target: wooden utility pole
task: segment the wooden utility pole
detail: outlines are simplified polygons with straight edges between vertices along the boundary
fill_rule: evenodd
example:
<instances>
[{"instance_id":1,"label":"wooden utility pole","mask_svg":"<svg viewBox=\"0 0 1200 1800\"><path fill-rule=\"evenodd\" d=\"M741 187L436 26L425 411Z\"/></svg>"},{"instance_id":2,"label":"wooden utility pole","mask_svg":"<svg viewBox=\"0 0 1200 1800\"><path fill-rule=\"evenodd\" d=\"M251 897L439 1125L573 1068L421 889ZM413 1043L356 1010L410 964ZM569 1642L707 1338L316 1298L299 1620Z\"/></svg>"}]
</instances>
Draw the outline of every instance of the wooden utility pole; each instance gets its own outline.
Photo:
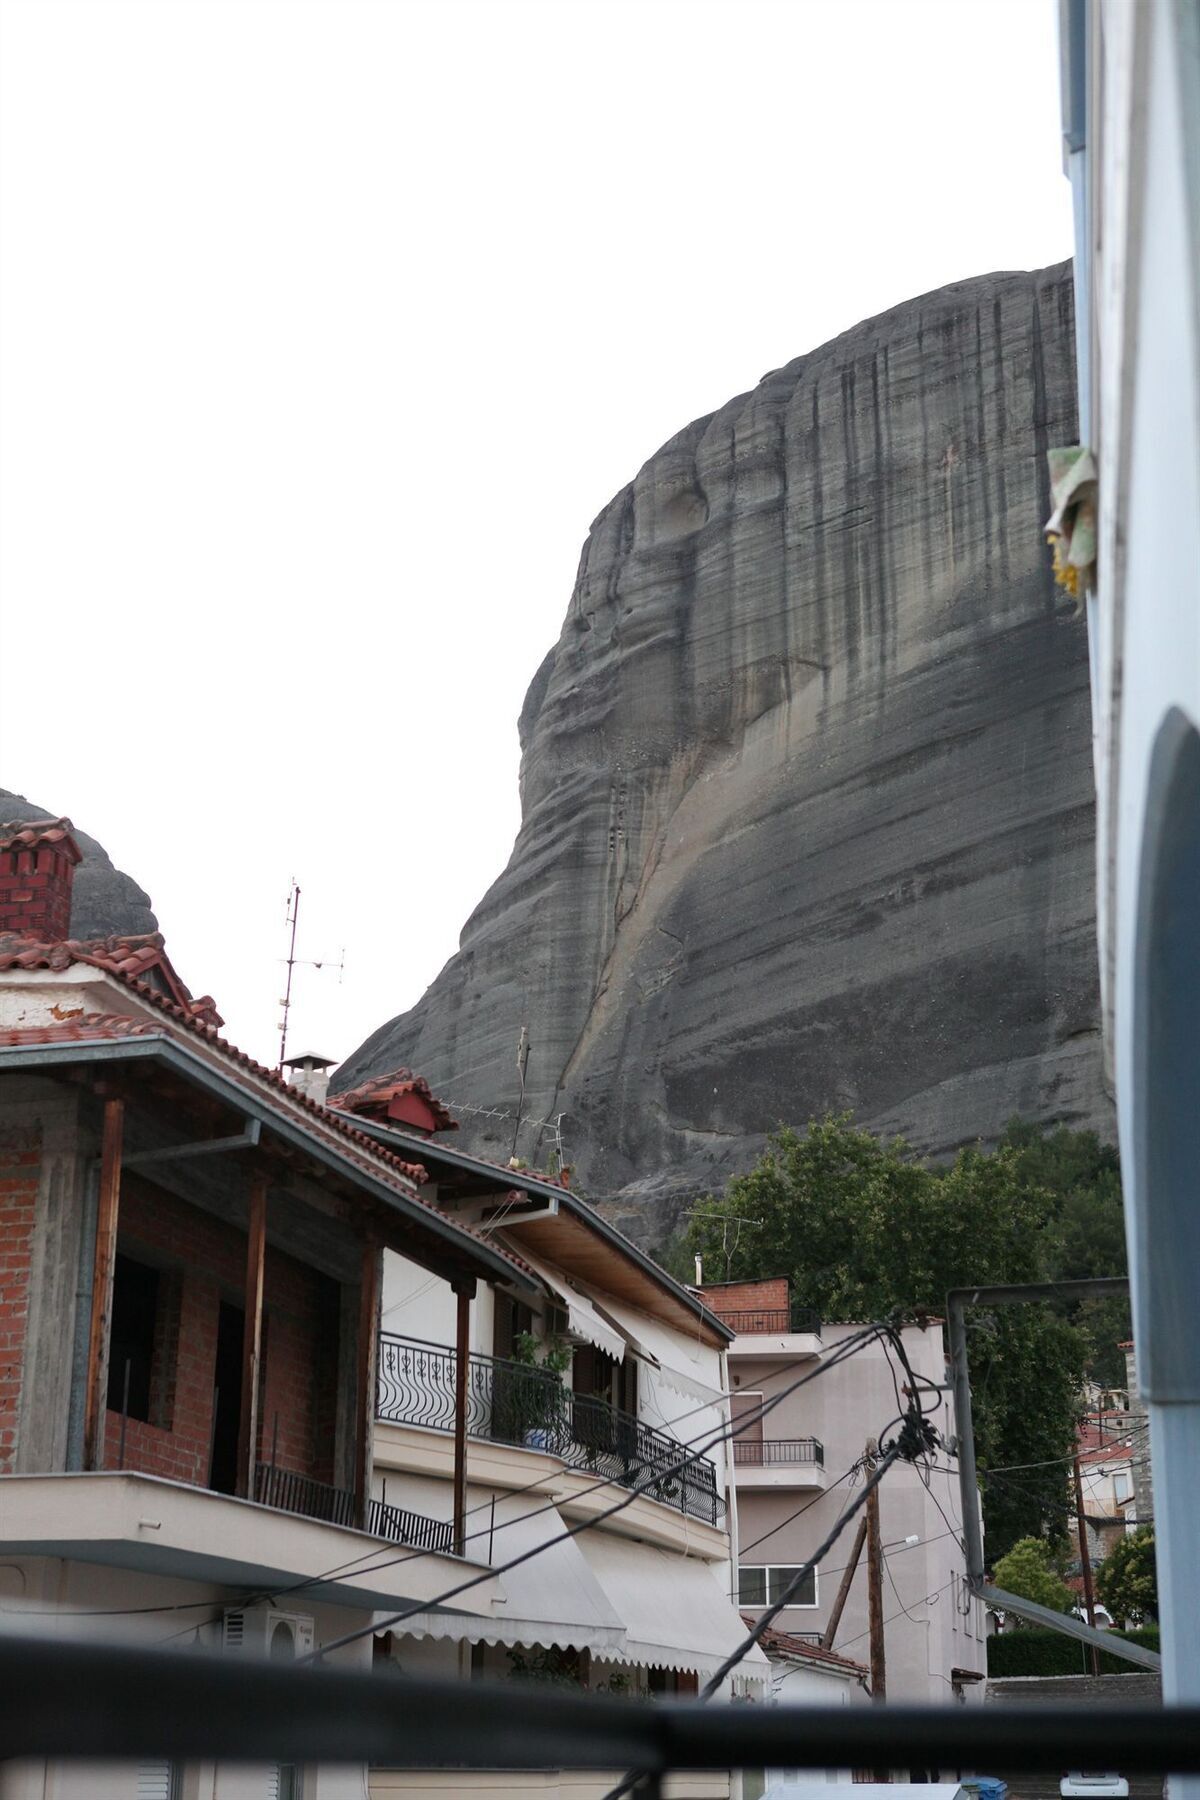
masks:
<instances>
[{"instance_id":1,"label":"wooden utility pole","mask_svg":"<svg viewBox=\"0 0 1200 1800\"><path fill-rule=\"evenodd\" d=\"M1091 1563L1087 1539L1083 1500L1080 1457L1076 1452L1073 1462L1077 1525L1086 1614L1089 1625L1095 1630L1095 1603ZM1091 1670L1094 1677L1100 1674L1098 1649L1094 1644L1090 1646Z\"/></svg>"},{"instance_id":2,"label":"wooden utility pole","mask_svg":"<svg viewBox=\"0 0 1200 1800\"><path fill-rule=\"evenodd\" d=\"M877 1487L871 1490L866 1503L866 1531L868 1586L871 1686L872 1701L882 1703L886 1697L886 1666L882 1590L882 1555L878 1491Z\"/></svg>"},{"instance_id":3,"label":"wooden utility pole","mask_svg":"<svg viewBox=\"0 0 1200 1800\"><path fill-rule=\"evenodd\" d=\"M821 1648L832 1649L834 1642L867 1534L867 1520L864 1516L859 1524L852 1548L827 1625L821 1639Z\"/></svg>"},{"instance_id":4,"label":"wooden utility pole","mask_svg":"<svg viewBox=\"0 0 1200 1800\"><path fill-rule=\"evenodd\" d=\"M884 1704L886 1700L886 1667L882 1585L883 1559L879 1504L879 1492L877 1484L868 1493L865 1510L868 1588L871 1697L873 1704ZM868 1441L864 1468L868 1477L874 1474L878 1452L877 1442L873 1439ZM875 1781L882 1783L891 1782L891 1770L886 1768L876 1768Z\"/></svg>"}]
</instances>

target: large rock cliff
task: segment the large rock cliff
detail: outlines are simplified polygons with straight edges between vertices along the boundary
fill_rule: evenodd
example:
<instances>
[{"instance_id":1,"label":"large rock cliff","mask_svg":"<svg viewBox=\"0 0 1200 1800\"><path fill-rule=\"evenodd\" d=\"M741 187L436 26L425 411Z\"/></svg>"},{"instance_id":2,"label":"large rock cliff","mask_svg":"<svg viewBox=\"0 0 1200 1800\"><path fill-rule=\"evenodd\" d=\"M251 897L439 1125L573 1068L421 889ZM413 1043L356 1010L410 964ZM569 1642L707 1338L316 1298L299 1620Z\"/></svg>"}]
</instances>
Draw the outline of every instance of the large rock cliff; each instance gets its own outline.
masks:
<instances>
[{"instance_id":1,"label":"large rock cliff","mask_svg":"<svg viewBox=\"0 0 1200 1800\"><path fill-rule=\"evenodd\" d=\"M1053 587L1041 526L1049 511L1045 449L1076 439L1071 275L1067 264L1044 272L988 275L913 300L791 363L667 443L592 524L561 637L534 677L521 716L523 821L508 865L465 926L459 950L414 1009L379 1029L348 1061L339 1081L407 1063L456 1099L501 1110L516 1105L518 1032L529 1026L527 1114L562 1117L565 1153L589 1196L611 1201L632 1228L661 1235L684 1196L713 1188L752 1159L770 1128L835 1107L935 1154L998 1131L1010 1115L1107 1127L1098 1043L1088 671L1085 629ZM463 1143L508 1158L513 1124L465 1112ZM533 1161L545 1154L524 1129L519 1148Z\"/></svg>"}]
</instances>

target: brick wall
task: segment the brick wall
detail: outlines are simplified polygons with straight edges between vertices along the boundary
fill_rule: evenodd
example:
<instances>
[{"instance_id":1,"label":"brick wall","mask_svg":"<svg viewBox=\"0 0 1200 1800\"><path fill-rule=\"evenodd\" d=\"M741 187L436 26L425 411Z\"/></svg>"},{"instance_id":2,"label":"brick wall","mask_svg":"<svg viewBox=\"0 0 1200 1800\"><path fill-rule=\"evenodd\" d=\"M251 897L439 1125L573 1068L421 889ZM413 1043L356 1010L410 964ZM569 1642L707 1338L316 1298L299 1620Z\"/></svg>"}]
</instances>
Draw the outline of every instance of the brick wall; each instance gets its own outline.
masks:
<instances>
[{"instance_id":1,"label":"brick wall","mask_svg":"<svg viewBox=\"0 0 1200 1800\"><path fill-rule=\"evenodd\" d=\"M41 1159L39 1126L8 1127L0 1133L0 1474L11 1472L14 1466L28 1302L28 1288Z\"/></svg>"},{"instance_id":2,"label":"brick wall","mask_svg":"<svg viewBox=\"0 0 1200 1800\"><path fill-rule=\"evenodd\" d=\"M150 1421L127 1420L124 1466L201 1485L207 1482L220 1301L243 1304L247 1239L242 1231L129 1174L121 1186L119 1251L162 1268ZM259 1459L274 1457L281 1467L331 1482L338 1340L338 1290L335 1283L269 1244L265 1261L263 1363L260 1388ZM105 1440L105 1466L118 1466L120 1414L109 1411Z\"/></svg>"},{"instance_id":3,"label":"brick wall","mask_svg":"<svg viewBox=\"0 0 1200 1800\"><path fill-rule=\"evenodd\" d=\"M702 1300L718 1317L728 1320L738 1330L788 1330L790 1282L786 1276L761 1280L727 1283L700 1289Z\"/></svg>"}]
</instances>

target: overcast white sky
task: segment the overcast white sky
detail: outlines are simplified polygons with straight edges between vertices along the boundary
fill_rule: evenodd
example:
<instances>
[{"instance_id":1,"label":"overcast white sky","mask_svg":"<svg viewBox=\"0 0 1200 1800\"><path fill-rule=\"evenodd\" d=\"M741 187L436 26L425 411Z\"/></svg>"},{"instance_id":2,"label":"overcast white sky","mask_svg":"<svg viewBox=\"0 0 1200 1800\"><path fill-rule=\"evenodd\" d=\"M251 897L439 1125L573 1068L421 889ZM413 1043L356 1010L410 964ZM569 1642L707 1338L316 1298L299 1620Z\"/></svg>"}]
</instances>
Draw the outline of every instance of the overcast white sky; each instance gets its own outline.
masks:
<instances>
[{"instance_id":1,"label":"overcast white sky","mask_svg":"<svg viewBox=\"0 0 1200 1800\"><path fill-rule=\"evenodd\" d=\"M275 1060L288 880L302 883L301 955L347 954L345 978L299 970L291 1044L340 1056L421 992L456 946L460 926L506 860L518 822L516 720L526 684L559 632L588 523L663 440L790 358L901 299L989 269L1039 266L1070 254L1069 192L1060 167L1054 0L94 0L3 0L0 48L0 783L71 816L148 889L183 979L218 998L235 1042Z\"/></svg>"}]
</instances>

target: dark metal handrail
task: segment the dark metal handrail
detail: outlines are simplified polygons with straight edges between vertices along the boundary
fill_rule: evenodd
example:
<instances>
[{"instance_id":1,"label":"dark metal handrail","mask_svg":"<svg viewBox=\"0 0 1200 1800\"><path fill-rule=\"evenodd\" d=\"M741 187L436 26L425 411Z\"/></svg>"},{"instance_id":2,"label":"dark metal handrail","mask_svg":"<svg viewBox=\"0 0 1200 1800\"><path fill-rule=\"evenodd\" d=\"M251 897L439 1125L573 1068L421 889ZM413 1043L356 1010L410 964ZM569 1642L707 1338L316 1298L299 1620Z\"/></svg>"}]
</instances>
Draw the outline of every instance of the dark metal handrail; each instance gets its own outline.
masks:
<instances>
[{"instance_id":1,"label":"dark metal handrail","mask_svg":"<svg viewBox=\"0 0 1200 1800\"><path fill-rule=\"evenodd\" d=\"M812 1464L824 1468L824 1450L822 1442L814 1438L752 1441L742 1438L734 1438L733 1443L735 1465L763 1466Z\"/></svg>"},{"instance_id":2,"label":"dark metal handrail","mask_svg":"<svg viewBox=\"0 0 1200 1800\"><path fill-rule=\"evenodd\" d=\"M259 1463L256 1468L255 1499L261 1504L298 1515L354 1529L360 1529L385 1540L429 1551L449 1553L453 1550L453 1523L434 1520L379 1500L369 1500L365 1524L361 1523L356 1496L349 1490L340 1489L274 1465Z\"/></svg>"},{"instance_id":3,"label":"dark metal handrail","mask_svg":"<svg viewBox=\"0 0 1200 1800\"><path fill-rule=\"evenodd\" d=\"M736 1333L749 1335L798 1334L806 1333L821 1336L821 1317L814 1309L799 1307L723 1308L710 1302L710 1306L720 1320Z\"/></svg>"},{"instance_id":4,"label":"dark metal handrail","mask_svg":"<svg viewBox=\"0 0 1200 1800\"><path fill-rule=\"evenodd\" d=\"M542 1450L560 1458L567 1466L588 1471L717 1526L724 1518L724 1500L718 1489L715 1465L702 1456L680 1471L675 1467L688 1453L682 1444L602 1399L575 1393L543 1368L474 1353L469 1357L467 1385L467 1430L470 1436ZM377 1415L384 1422L411 1424L446 1432L454 1430L455 1350L390 1334L380 1334Z\"/></svg>"}]
</instances>

